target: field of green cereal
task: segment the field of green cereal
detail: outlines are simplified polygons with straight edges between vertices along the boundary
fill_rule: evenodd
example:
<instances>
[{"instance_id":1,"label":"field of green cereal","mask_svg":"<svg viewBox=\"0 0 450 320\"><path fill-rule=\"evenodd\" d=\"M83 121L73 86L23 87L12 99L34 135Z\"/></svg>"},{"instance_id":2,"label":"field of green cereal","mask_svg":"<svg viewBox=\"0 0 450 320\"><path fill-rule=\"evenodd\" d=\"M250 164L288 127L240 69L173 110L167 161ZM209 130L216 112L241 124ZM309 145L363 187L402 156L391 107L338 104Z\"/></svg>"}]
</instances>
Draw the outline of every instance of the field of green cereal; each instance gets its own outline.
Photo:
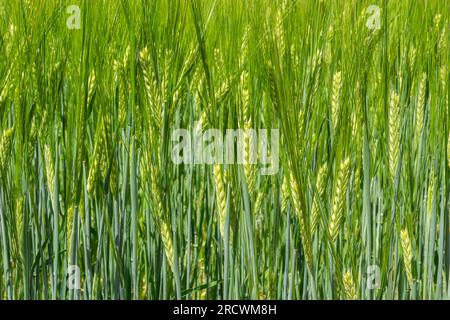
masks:
<instances>
[{"instance_id":1,"label":"field of green cereal","mask_svg":"<svg viewBox=\"0 0 450 320\"><path fill-rule=\"evenodd\" d=\"M450 2L437 0L159 0L58 0L0 0L0 299L450 299L450 227L449 52ZM242 162L173 161L181 137L173 137L176 129L202 136L240 129L246 132L241 142L232 140L232 149L243 154ZM263 151L247 133L262 130L269 135L267 158L278 165L272 174L261 174ZM200 146L189 140L191 154ZM183 149L183 160L190 160L187 149ZM254 151L259 161L249 161ZM200 142L211 146L213 140Z\"/></svg>"}]
</instances>

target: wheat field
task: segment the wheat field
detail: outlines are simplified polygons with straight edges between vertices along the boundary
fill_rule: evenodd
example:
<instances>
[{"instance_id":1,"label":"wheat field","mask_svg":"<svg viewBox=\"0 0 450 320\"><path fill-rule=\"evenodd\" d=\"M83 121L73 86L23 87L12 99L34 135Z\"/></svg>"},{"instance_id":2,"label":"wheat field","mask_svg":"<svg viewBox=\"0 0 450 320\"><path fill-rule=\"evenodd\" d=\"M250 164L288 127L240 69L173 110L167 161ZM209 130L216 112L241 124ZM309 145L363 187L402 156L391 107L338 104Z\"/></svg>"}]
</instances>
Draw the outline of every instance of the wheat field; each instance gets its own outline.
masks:
<instances>
[{"instance_id":1,"label":"wheat field","mask_svg":"<svg viewBox=\"0 0 450 320\"><path fill-rule=\"evenodd\" d=\"M450 249L449 28L450 2L437 0L253 0L249 1L227 0L58 0L0 0L0 299L400 299L450 299ZM277 162L275 173L261 174L265 163L248 161L254 151L259 160L263 154L247 134L240 144L233 140L231 148L243 153L242 163L204 162L194 163L173 161L176 128L190 133L225 132L230 129L263 130L276 139L268 143L268 160Z\"/></svg>"}]
</instances>

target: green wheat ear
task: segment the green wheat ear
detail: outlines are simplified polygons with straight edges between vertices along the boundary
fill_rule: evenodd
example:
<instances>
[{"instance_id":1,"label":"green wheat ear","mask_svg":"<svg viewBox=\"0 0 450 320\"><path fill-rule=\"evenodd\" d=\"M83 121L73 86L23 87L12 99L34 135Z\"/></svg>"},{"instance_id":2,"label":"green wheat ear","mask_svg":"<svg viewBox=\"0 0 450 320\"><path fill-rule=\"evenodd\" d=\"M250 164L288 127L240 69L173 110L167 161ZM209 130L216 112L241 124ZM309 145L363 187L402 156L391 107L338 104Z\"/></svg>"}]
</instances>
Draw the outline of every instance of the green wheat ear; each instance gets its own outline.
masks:
<instances>
[{"instance_id":1,"label":"green wheat ear","mask_svg":"<svg viewBox=\"0 0 450 320\"><path fill-rule=\"evenodd\" d=\"M357 300L358 298L355 284L354 283L353 278L350 272L348 271L346 271L343 276L343 280L344 288L346 299L351 300Z\"/></svg>"},{"instance_id":2,"label":"green wheat ear","mask_svg":"<svg viewBox=\"0 0 450 320\"><path fill-rule=\"evenodd\" d=\"M173 273L174 269L173 248L172 233L169 226L163 221L160 221L159 227L160 231L160 233L164 248L165 252L165 255L168 261L169 266Z\"/></svg>"},{"instance_id":3,"label":"green wheat ear","mask_svg":"<svg viewBox=\"0 0 450 320\"><path fill-rule=\"evenodd\" d=\"M389 106L389 163L389 167L391 178L393 181L395 176L395 172L397 168L399 158L400 138L400 116L399 97L397 93L392 90L390 95Z\"/></svg>"},{"instance_id":4,"label":"green wheat ear","mask_svg":"<svg viewBox=\"0 0 450 320\"><path fill-rule=\"evenodd\" d=\"M0 139L0 176L3 176L5 174L8 163L10 159L10 155L12 150L13 140L14 129L13 128L9 128L4 131Z\"/></svg>"},{"instance_id":5,"label":"green wheat ear","mask_svg":"<svg viewBox=\"0 0 450 320\"><path fill-rule=\"evenodd\" d=\"M426 73L423 73L422 76L419 86L418 92L418 96L416 108L416 126L415 131L416 139L417 143L418 143L420 135L422 132L424 125L425 104L426 104L425 98L426 90L426 85L427 77Z\"/></svg>"},{"instance_id":6,"label":"green wheat ear","mask_svg":"<svg viewBox=\"0 0 450 320\"><path fill-rule=\"evenodd\" d=\"M215 183L216 191L216 196L218 209L219 221L220 232L223 238L225 234L225 228L226 206L226 193L224 179L221 166L218 164L213 164L213 174Z\"/></svg>"},{"instance_id":7,"label":"green wheat ear","mask_svg":"<svg viewBox=\"0 0 450 320\"><path fill-rule=\"evenodd\" d=\"M74 211L74 207L72 204L67 211L66 226L67 241L68 247L68 255L69 259L71 255L71 247L73 230L73 223Z\"/></svg>"},{"instance_id":8,"label":"green wheat ear","mask_svg":"<svg viewBox=\"0 0 450 320\"><path fill-rule=\"evenodd\" d=\"M332 122L334 131L336 131L336 127L339 119L340 105L340 101L342 86L342 76L340 70L333 75L332 91L331 112Z\"/></svg>"},{"instance_id":9,"label":"green wheat ear","mask_svg":"<svg viewBox=\"0 0 450 320\"><path fill-rule=\"evenodd\" d=\"M313 201L312 209L311 228L311 233L314 234L316 229L317 229L320 213L320 206L319 204L324 195L326 186L326 180L327 164L325 163L320 167L317 175L316 186L317 193L315 193Z\"/></svg>"},{"instance_id":10,"label":"green wheat ear","mask_svg":"<svg viewBox=\"0 0 450 320\"><path fill-rule=\"evenodd\" d=\"M306 263L310 266L312 265L312 260L313 256L312 249L312 243L310 231L309 227L306 223L310 222L305 219L305 214L302 209L300 199L301 195L299 185L296 179L292 176L292 172L290 177L291 185L291 193L293 206L297 215L299 222L300 231L302 238L302 243L304 251Z\"/></svg>"},{"instance_id":11,"label":"green wheat ear","mask_svg":"<svg viewBox=\"0 0 450 320\"><path fill-rule=\"evenodd\" d=\"M350 161L348 157L342 161L339 167L338 177L337 181L333 195L332 206L332 210L328 228L329 233L331 241L335 244L343 217L345 201L346 194L349 175Z\"/></svg>"},{"instance_id":12,"label":"green wheat ear","mask_svg":"<svg viewBox=\"0 0 450 320\"><path fill-rule=\"evenodd\" d=\"M405 228L400 231L400 240L403 253L403 259L406 273L408 282L411 287L413 283L412 268L412 248L410 239L409 234L407 228Z\"/></svg>"},{"instance_id":13,"label":"green wheat ear","mask_svg":"<svg viewBox=\"0 0 450 320\"><path fill-rule=\"evenodd\" d=\"M23 258L22 254L23 242L23 217L24 201L24 197L22 196L16 199L15 213L16 231L18 242L18 247L20 254Z\"/></svg>"},{"instance_id":14,"label":"green wheat ear","mask_svg":"<svg viewBox=\"0 0 450 320\"><path fill-rule=\"evenodd\" d=\"M53 193L55 174L54 160L49 146L45 144L44 149L44 158L46 166L45 170L46 174L47 186L51 197L53 197ZM53 200L52 198L52 202L53 204Z\"/></svg>"},{"instance_id":15,"label":"green wheat ear","mask_svg":"<svg viewBox=\"0 0 450 320\"><path fill-rule=\"evenodd\" d=\"M290 193L289 186L290 183L288 174L285 174L283 178L283 180L281 188L281 195L282 199L281 202L281 212L286 212L290 197Z\"/></svg>"}]
</instances>

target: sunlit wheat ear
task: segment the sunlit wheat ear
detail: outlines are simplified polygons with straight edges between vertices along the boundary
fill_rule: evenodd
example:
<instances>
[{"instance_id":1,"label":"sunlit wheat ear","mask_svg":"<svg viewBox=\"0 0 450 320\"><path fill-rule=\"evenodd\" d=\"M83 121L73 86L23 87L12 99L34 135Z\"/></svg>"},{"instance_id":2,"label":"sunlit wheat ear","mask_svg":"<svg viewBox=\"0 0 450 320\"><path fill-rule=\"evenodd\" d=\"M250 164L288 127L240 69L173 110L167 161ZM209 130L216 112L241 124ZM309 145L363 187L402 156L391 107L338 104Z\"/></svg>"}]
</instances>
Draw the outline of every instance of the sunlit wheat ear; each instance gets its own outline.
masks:
<instances>
[{"instance_id":1,"label":"sunlit wheat ear","mask_svg":"<svg viewBox=\"0 0 450 320\"><path fill-rule=\"evenodd\" d=\"M350 162L349 158L345 158L341 163L339 167L338 177L333 194L332 205L332 210L328 228L330 238L333 243L336 241L343 217L345 202L349 173Z\"/></svg>"},{"instance_id":2,"label":"sunlit wheat ear","mask_svg":"<svg viewBox=\"0 0 450 320\"><path fill-rule=\"evenodd\" d=\"M303 136L305 128L305 112L302 110L301 109L298 113L297 119L298 127L297 131L300 136ZM299 149L302 155L305 150L305 144L300 144Z\"/></svg>"},{"instance_id":3,"label":"sunlit wheat ear","mask_svg":"<svg viewBox=\"0 0 450 320\"><path fill-rule=\"evenodd\" d=\"M46 175L47 185L51 199L53 205L54 202L53 195L54 184L55 180L55 172L53 155L52 154L49 146L45 144L44 148L44 152L45 168Z\"/></svg>"},{"instance_id":4,"label":"sunlit wheat ear","mask_svg":"<svg viewBox=\"0 0 450 320\"><path fill-rule=\"evenodd\" d=\"M405 228L401 230L400 235L400 239L403 255L403 260L407 277L408 282L411 287L413 283L412 268L412 248L409 234L407 228Z\"/></svg>"},{"instance_id":5,"label":"sunlit wheat ear","mask_svg":"<svg viewBox=\"0 0 450 320\"><path fill-rule=\"evenodd\" d=\"M305 259L308 265L311 266L312 264L312 242L309 227L307 224L308 222L306 219L305 214L302 209L300 201L300 197L301 195L299 186L297 180L293 177L291 172L290 180L291 184L291 193L293 205L296 213L299 220L300 231L302 239L302 243L304 251Z\"/></svg>"},{"instance_id":6,"label":"sunlit wheat ear","mask_svg":"<svg viewBox=\"0 0 450 320\"><path fill-rule=\"evenodd\" d=\"M430 218L432 214L432 210L434 194L435 191L436 179L433 168L430 173L428 188L427 193L427 198L426 196L427 201L426 206L427 204L427 209L428 217Z\"/></svg>"},{"instance_id":7,"label":"sunlit wheat ear","mask_svg":"<svg viewBox=\"0 0 450 320\"><path fill-rule=\"evenodd\" d=\"M0 141L0 176L3 176L5 174L8 164L8 160L9 162L13 143L13 138L14 130L13 128L9 128L4 131L1 136Z\"/></svg>"},{"instance_id":8,"label":"sunlit wheat ear","mask_svg":"<svg viewBox=\"0 0 450 320\"><path fill-rule=\"evenodd\" d=\"M320 87L320 83L321 79L320 78L322 67L323 55L322 50L317 50L312 60L312 71L314 74L314 82L311 95L311 100L314 101L316 97ZM295 64L296 62L295 68L299 68L300 66L299 59L297 55L296 57Z\"/></svg>"},{"instance_id":9,"label":"sunlit wheat ear","mask_svg":"<svg viewBox=\"0 0 450 320\"><path fill-rule=\"evenodd\" d=\"M140 51L139 55L143 72L144 83L144 87L145 91L150 107L151 114L150 115L154 125L157 125L161 123L161 101L155 74L151 66L151 62L149 52L146 47Z\"/></svg>"},{"instance_id":10,"label":"sunlit wheat ear","mask_svg":"<svg viewBox=\"0 0 450 320\"><path fill-rule=\"evenodd\" d=\"M92 70L89 76L88 83L88 105L90 105L93 99L95 93L96 87L96 76L94 70Z\"/></svg>"},{"instance_id":11,"label":"sunlit wheat ear","mask_svg":"<svg viewBox=\"0 0 450 320\"><path fill-rule=\"evenodd\" d=\"M222 78L225 74L225 64L222 52L219 48L214 48L213 54L214 58L214 62L215 70L217 74L218 77Z\"/></svg>"},{"instance_id":12,"label":"sunlit wheat ear","mask_svg":"<svg viewBox=\"0 0 450 320\"><path fill-rule=\"evenodd\" d=\"M263 202L265 198L267 195L263 192L258 192L258 195L257 195L253 211L255 215L259 215L263 213L259 212L261 211Z\"/></svg>"},{"instance_id":13,"label":"sunlit wheat ear","mask_svg":"<svg viewBox=\"0 0 450 320\"><path fill-rule=\"evenodd\" d=\"M219 222L219 226L222 237L225 235L225 229L226 207L226 192L225 188L224 179L221 166L218 164L213 164L213 172L215 184L216 192L216 196L218 212Z\"/></svg>"},{"instance_id":14,"label":"sunlit wheat ear","mask_svg":"<svg viewBox=\"0 0 450 320\"><path fill-rule=\"evenodd\" d=\"M103 165L102 163L104 160L103 156L105 147L104 124L103 119L100 119L99 127L96 132L94 149L92 157L92 163L90 167L88 176L87 185L88 195L92 195L95 187L97 184L100 173Z\"/></svg>"},{"instance_id":15,"label":"sunlit wheat ear","mask_svg":"<svg viewBox=\"0 0 450 320\"><path fill-rule=\"evenodd\" d=\"M448 38L447 40L448 35L446 26L445 24L442 28L441 32L439 33L438 48L438 53L443 56L445 56L447 51L445 50L447 50Z\"/></svg>"},{"instance_id":16,"label":"sunlit wheat ear","mask_svg":"<svg viewBox=\"0 0 450 320\"><path fill-rule=\"evenodd\" d=\"M423 72L422 77L420 83L419 82L418 96L416 108L416 126L415 130L416 138L417 143L418 143L420 135L423 129L424 125L424 119L426 100L425 102L426 87L427 75Z\"/></svg>"},{"instance_id":17,"label":"sunlit wheat ear","mask_svg":"<svg viewBox=\"0 0 450 320\"><path fill-rule=\"evenodd\" d=\"M219 103L223 101L229 92L230 88L230 79L226 78L222 83L219 88L216 89L215 94L215 99L217 103Z\"/></svg>"},{"instance_id":18,"label":"sunlit wheat ear","mask_svg":"<svg viewBox=\"0 0 450 320\"><path fill-rule=\"evenodd\" d=\"M340 70L333 75L332 91L331 112L332 121L334 132L336 129L336 127L339 120L340 105L340 101L342 86L342 78Z\"/></svg>"},{"instance_id":19,"label":"sunlit wheat ear","mask_svg":"<svg viewBox=\"0 0 450 320\"><path fill-rule=\"evenodd\" d=\"M9 71L4 82L4 85L0 92L0 104L1 104L6 101L6 100L12 89L12 81L9 81L10 73Z\"/></svg>"},{"instance_id":20,"label":"sunlit wheat ear","mask_svg":"<svg viewBox=\"0 0 450 320\"><path fill-rule=\"evenodd\" d=\"M18 248L21 255L22 255L23 241L23 215L24 203L24 199L23 197L19 197L16 199L15 214L16 231L18 242Z\"/></svg>"},{"instance_id":21,"label":"sunlit wheat ear","mask_svg":"<svg viewBox=\"0 0 450 320\"><path fill-rule=\"evenodd\" d=\"M343 276L343 285L344 283L345 296L347 300L357 300L358 298L356 290L356 287L354 283L353 278L350 272L348 271L346 271Z\"/></svg>"},{"instance_id":22,"label":"sunlit wheat ear","mask_svg":"<svg viewBox=\"0 0 450 320\"><path fill-rule=\"evenodd\" d=\"M66 230L67 237L68 251L68 256L70 257L72 251L71 248L73 229L73 223L74 211L74 207L72 204L67 211Z\"/></svg>"},{"instance_id":23,"label":"sunlit wheat ear","mask_svg":"<svg viewBox=\"0 0 450 320\"><path fill-rule=\"evenodd\" d=\"M413 48L409 51L409 68L411 73L413 73L415 65L416 59L417 51L415 47L411 47Z\"/></svg>"},{"instance_id":24,"label":"sunlit wheat ear","mask_svg":"<svg viewBox=\"0 0 450 320\"><path fill-rule=\"evenodd\" d=\"M246 178L249 194L253 194L255 186L256 176L255 178L256 173L254 164L252 160L253 153L255 155L256 149L255 142L251 135L252 124L251 119L250 109L249 94L249 78L248 72L244 70L241 75L240 81L240 85L242 104L243 122L245 131L244 136L244 144L243 148L244 160L244 174Z\"/></svg>"},{"instance_id":25,"label":"sunlit wheat ear","mask_svg":"<svg viewBox=\"0 0 450 320\"><path fill-rule=\"evenodd\" d=\"M314 194L314 198L312 207L311 228L311 234L315 235L314 234L317 228L320 214L320 202L324 195L326 186L326 180L327 164L323 164L319 169L317 176L316 185L316 193Z\"/></svg>"},{"instance_id":26,"label":"sunlit wheat ear","mask_svg":"<svg viewBox=\"0 0 450 320\"><path fill-rule=\"evenodd\" d=\"M283 25L283 12L280 10L278 10L276 16L275 25L275 29L274 34L277 45L279 56L282 58L285 54L285 50L286 46L285 37Z\"/></svg>"},{"instance_id":27,"label":"sunlit wheat ear","mask_svg":"<svg viewBox=\"0 0 450 320\"><path fill-rule=\"evenodd\" d=\"M239 64L242 68L247 62L249 49L248 44L249 44L250 26L248 25L246 25L244 29L243 37L242 37L240 53L239 58Z\"/></svg>"},{"instance_id":28,"label":"sunlit wheat ear","mask_svg":"<svg viewBox=\"0 0 450 320\"><path fill-rule=\"evenodd\" d=\"M285 174L283 178L283 180L281 188L281 212L286 212L290 198L290 192L289 187L290 183L289 178L289 174Z\"/></svg>"},{"instance_id":29,"label":"sunlit wheat ear","mask_svg":"<svg viewBox=\"0 0 450 320\"><path fill-rule=\"evenodd\" d=\"M330 65L332 61L333 56L332 55L332 43L331 43L334 37L334 29L332 25L330 25L327 32L326 37L326 42L323 57L324 55L324 60L327 65Z\"/></svg>"},{"instance_id":30,"label":"sunlit wheat ear","mask_svg":"<svg viewBox=\"0 0 450 320\"><path fill-rule=\"evenodd\" d=\"M390 94L389 109L389 165L390 173L392 181L394 180L395 174L397 167L399 158L400 138L400 114L399 97L397 93L392 90Z\"/></svg>"},{"instance_id":31,"label":"sunlit wheat ear","mask_svg":"<svg viewBox=\"0 0 450 320\"><path fill-rule=\"evenodd\" d=\"M169 266L172 271L174 271L173 249L173 246L172 233L169 226L163 221L160 221L159 226L161 238L164 247L165 255L167 259Z\"/></svg>"}]
</instances>

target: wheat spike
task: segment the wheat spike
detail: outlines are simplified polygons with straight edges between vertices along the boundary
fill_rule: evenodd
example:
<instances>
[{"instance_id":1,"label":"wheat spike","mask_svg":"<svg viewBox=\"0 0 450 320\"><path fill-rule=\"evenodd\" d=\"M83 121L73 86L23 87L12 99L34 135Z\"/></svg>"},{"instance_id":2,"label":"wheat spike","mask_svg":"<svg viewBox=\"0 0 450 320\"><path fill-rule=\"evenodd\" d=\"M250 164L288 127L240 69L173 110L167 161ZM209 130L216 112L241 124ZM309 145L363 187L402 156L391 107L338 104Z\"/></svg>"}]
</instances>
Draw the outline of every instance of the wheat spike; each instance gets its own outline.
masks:
<instances>
[{"instance_id":1,"label":"wheat spike","mask_svg":"<svg viewBox=\"0 0 450 320\"><path fill-rule=\"evenodd\" d=\"M427 209L428 217L431 217L432 212L432 208L434 195L434 190L436 182L436 178L434 174L434 170L432 169L430 173L430 175L427 195L426 200L427 198Z\"/></svg>"},{"instance_id":2,"label":"wheat spike","mask_svg":"<svg viewBox=\"0 0 450 320\"><path fill-rule=\"evenodd\" d=\"M349 300L357 300L358 298L356 290L356 287L354 283L353 278L350 272L348 271L346 271L343 276L343 281L346 299Z\"/></svg>"},{"instance_id":3,"label":"wheat spike","mask_svg":"<svg viewBox=\"0 0 450 320\"><path fill-rule=\"evenodd\" d=\"M342 76L340 70L333 75L332 94L331 112L333 128L335 131L339 119L340 105L340 101L342 85Z\"/></svg>"},{"instance_id":4,"label":"wheat spike","mask_svg":"<svg viewBox=\"0 0 450 320\"><path fill-rule=\"evenodd\" d=\"M96 185L103 165L104 157L103 157L105 145L105 140L104 125L103 116L99 122L99 126L96 133L95 138L95 142L93 154L92 159L92 163L90 167L87 181L87 185L88 195L92 195L93 192Z\"/></svg>"},{"instance_id":5,"label":"wheat spike","mask_svg":"<svg viewBox=\"0 0 450 320\"><path fill-rule=\"evenodd\" d=\"M96 85L96 77L95 72L96 71L92 70L89 76L88 83L88 105L90 105L91 104L95 93Z\"/></svg>"},{"instance_id":6,"label":"wheat spike","mask_svg":"<svg viewBox=\"0 0 450 320\"><path fill-rule=\"evenodd\" d=\"M172 233L170 230L169 226L163 221L162 220L159 224L160 232L165 252L166 257L169 264L169 266L172 271L174 270L173 251Z\"/></svg>"},{"instance_id":7,"label":"wheat spike","mask_svg":"<svg viewBox=\"0 0 450 320\"><path fill-rule=\"evenodd\" d=\"M327 65L330 65L332 61L332 43L331 43L334 38L334 29L332 25L330 25L326 35L326 42L324 52L324 60Z\"/></svg>"},{"instance_id":8,"label":"wheat spike","mask_svg":"<svg viewBox=\"0 0 450 320\"><path fill-rule=\"evenodd\" d=\"M44 145L44 156L46 167L46 174L47 184L50 195L52 199L52 204L54 200L53 197L53 192L55 181L55 172L53 156L50 149L48 145Z\"/></svg>"},{"instance_id":9,"label":"wheat spike","mask_svg":"<svg viewBox=\"0 0 450 320\"><path fill-rule=\"evenodd\" d=\"M333 243L336 241L343 216L345 200L349 175L350 160L347 158L341 162L339 169L337 182L335 188L333 195L332 207L332 211L329 223L329 233L331 240Z\"/></svg>"},{"instance_id":10,"label":"wheat spike","mask_svg":"<svg viewBox=\"0 0 450 320\"><path fill-rule=\"evenodd\" d=\"M70 258L71 254L71 248L73 229L73 223L74 211L74 207L72 204L67 211L66 230L67 237L68 251L68 255Z\"/></svg>"},{"instance_id":11,"label":"wheat spike","mask_svg":"<svg viewBox=\"0 0 450 320\"><path fill-rule=\"evenodd\" d=\"M14 130L13 128L9 128L4 131L0 139L0 176L3 176L6 171L12 148L13 144L13 136Z\"/></svg>"},{"instance_id":12,"label":"wheat spike","mask_svg":"<svg viewBox=\"0 0 450 320\"><path fill-rule=\"evenodd\" d=\"M427 75L423 72L422 77L419 85L418 94L418 98L416 108L416 125L415 129L416 135L416 141L418 141L424 126L425 102L426 86Z\"/></svg>"},{"instance_id":13,"label":"wheat spike","mask_svg":"<svg viewBox=\"0 0 450 320\"><path fill-rule=\"evenodd\" d=\"M150 55L146 47L141 50L139 55L141 62L143 73L144 83L144 87L147 98L149 102L151 113L150 115L152 119L154 125L158 126L161 122L161 107L160 96L158 92L157 85L156 77L154 72L151 67Z\"/></svg>"},{"instance_id":14,"label":"wheat spike","mask_svg":"<svg viewBox=\"0 0 450 320\"><path fill-rule=\"evenodd\" d=\"M300 189L298 183L295 179L291 174L290 180L291 182L291 192L293 205L298 217L299 221L300 230L302 238L302 243L304 251L305 259L308 265L311 266L312 264L312 243L311 239L309 226L307 225L308 221L305 218L304 212L301 207L300 198Z\"/></svg>"},{"instance_id":15,"label":"wheat spike","mask_svg":"<svg viewBox=\"0 0 450 320\"><path fill-rule=\"evenodd\" d=\"M400 143L400 119L399 96L395 91L391 91L390 97L389 120L389 167L392 180L393 180L395 176L395 172L397 168L398 162Z\"/></svg>"},{"instance_id":16,"label":"wheat spike","mask_svg":"<svg viewBox=\"0 0 450 320\"><path fill-rule=\"evenodd\" d=\"M319 169L317 177L316 184L317 193L315 193L313 201L312 209L311 224L311 233L314 234L316 229L317 229L319 218L320 212L320 208L319 201L323 198L326 186L326 180L327 164L323 164Z\"/></svg>"},{"instance_id":17,"label":"wheat spike","mask_svg":"<svg viewBox=\"0 0 450 320\"><path fill-rule=\"evenodd\" d=\"M244 129L245 127L244 146L244 173L248 186L249 194L253 194L255 186L256 179L255 175L256 173L253 159L252 158L255 153L256 149L255 142L251 134L251 119L250 110L249 95L248 72L244 70L241 75L240 82L242 102Z\"/></svg>"},{"instance_id":18,"label":"wheat spike","mask_svg":"<svg viewBox=\"0 0 450 320\"><path fill-rule=\"evenodd\" d=\"M9 82L10 72L8 72L5 79L3 88L2 89L0 92L0 104L1 104L6 101L7 98L12 88L12 84L10 80Z\"/></svg>"},{"instance_id":19,"label":"wheat spike","mask_svg":"<svg viewBox=\"0 0 450 320\"><path fill-rule=\"evenodd\" d=\"M213 172L216 190L216 195L218 211L220 232L223 237L225 234L225 228L226 206L226 192L225 188L224 179L221 167L219 164L213 164Z\"/></svg>"},{"instance_id":20,"label":"wheat spike","mask_svg":"<svg viewBox=\"0 0 450 320\"><path fill-rule=\"evenodd\" d=\"M220 87L216 90L215 95L215 99L217 103L221 103L224 100L228 93L230 88L230 81L229 79L225 79L222 83Z\"/></svg>"},{"instance_id":21,"label":"wheat spike","mask_svg":"<svg viewBox=\"0 0 450 320\"><path fill-rule=\"evenodd\" d=\"M408 282L411 287L413 282L412 269L412 248L410 239L409 234L407 228L405 228L401 230L400 235L400 240L403 253L403 259L406 273Z\"/></svg>"},{"instance_id":22,"label":"wheat spike","mask_svg":"<svg viewBox=\"0 0 450 320\"><path fill-rule=\"evenodd\" d=\"M16 224L16 231L18 242L18 248L21 256L22 256L23 240L23 217L24 211L23 213L24 205L24 200L23 196L16 198L15 214Z\"/></svg>"},{"instance_id":23,"label":"wheat spike","mask_svg":"<svg viewBox=\"0 0 450 320\"><path fill-rule=\"evenodd\" d=\"M281 212L286 212L289 201L290 195L289 185L290 183L288 174L286 174L283 179L282 185L281 188L281 194L282 198L281 203Z\"/></svg>"},{"instance_id":24,"label":"wheat spike","mask_svg":"<svg viewBox=\"0 0 450 320\"><path fill-rule=\"evenodd\" d=\"M409 51L409 64L410 72L413 73L415 65L416 59L417 51L415 47L411 47L413 48Z\"/></svg>"},{"instance_id":25,"label":"wheat spike","mask_svg":"<svg viewBox=\"0 0 450 320\"><path fill-rule=\"evenodd\" d=\"M283 12L280 10L278 10L276 15L275 28L275 38L279 52L279 56L282 58L285 54L285 46L286 48L285 42L285 38L283 26Z\"/></svg>"}]
</instances>

